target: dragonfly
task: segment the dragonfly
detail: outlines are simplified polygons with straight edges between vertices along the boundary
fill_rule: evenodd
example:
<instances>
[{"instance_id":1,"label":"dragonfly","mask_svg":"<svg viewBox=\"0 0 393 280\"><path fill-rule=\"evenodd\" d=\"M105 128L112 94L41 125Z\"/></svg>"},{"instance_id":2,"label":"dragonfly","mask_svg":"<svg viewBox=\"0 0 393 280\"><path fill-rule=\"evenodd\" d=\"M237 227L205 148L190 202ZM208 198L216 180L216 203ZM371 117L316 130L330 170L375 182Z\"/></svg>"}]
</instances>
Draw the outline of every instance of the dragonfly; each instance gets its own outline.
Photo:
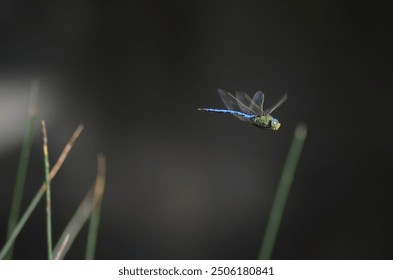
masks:
<instances>
[{"instance_id":1,"label":"dragonfly","mask_svg":"<svg viewBox=\"0 0 393 280\"><path fill-rule=\"evenodd\" d=\"M282 96L276 103L267 109L263 109L265 96L262 91L257 91L252 99L245 92L239 91L235 92L235 96L228 92L222 89L218 89L218 93L227 109L198 108L199 111L223 114L230 114L243 121L246 121L259 128L269 130L278 130L282 124L278 120L271 115L271 113L284 103L287 99L287 95Z\"/></svg>"}]
</instances>

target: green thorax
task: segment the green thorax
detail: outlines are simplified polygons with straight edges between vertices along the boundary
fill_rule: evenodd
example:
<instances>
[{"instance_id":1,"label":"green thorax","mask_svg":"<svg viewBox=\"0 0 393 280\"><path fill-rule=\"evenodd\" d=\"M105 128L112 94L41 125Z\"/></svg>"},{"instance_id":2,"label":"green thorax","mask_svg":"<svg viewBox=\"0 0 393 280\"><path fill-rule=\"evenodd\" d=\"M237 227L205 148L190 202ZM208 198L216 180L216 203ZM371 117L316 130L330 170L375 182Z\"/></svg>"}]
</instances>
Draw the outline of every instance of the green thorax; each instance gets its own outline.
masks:
<instances>
[{"instance_id":1,"label":"green thorax","mask_svg":"<svg viewBox=\"0 0 393 280\"><path fill-rule=\"evenodd\" d=\"M269 115L265 116L262 115L262 116L255 117L253 120L253 123L257 126L265 128L270 128L270 122L273 118L273 117Z\"/></svg>"},{"instance_id":2,"label":"green thorax","mask_svg":"<svg viewBox=\"0 0 393 280\"><path fill-rule=\"evenodd\" d=\"M252 120L253 124L258 127L261 128L266 129L277 130L279 129L281 125L279 121L271 116L272 115L261 115L263 116L258 116L253 119Z\"/></svg>"}]
</instances>

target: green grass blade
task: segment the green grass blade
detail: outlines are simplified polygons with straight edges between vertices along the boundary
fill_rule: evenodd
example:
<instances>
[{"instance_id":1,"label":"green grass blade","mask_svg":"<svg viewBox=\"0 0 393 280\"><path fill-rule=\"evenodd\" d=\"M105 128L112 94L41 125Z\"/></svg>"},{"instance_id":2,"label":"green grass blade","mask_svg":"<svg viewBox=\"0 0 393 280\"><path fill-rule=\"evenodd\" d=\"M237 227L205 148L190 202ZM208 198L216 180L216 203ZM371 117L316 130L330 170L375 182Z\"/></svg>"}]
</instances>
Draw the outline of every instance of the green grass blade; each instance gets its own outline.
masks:
<instances>
[{"instance_id":1,"label":"green grass blade","mask_svg":"<svg viewBox=\"0 0 393 280\"><path fill-rule=\"evenodd\" d=\"M91 214L93 207L93 200L94 192L91 188L80 204L78 208L69 222L65 228L54 249L53 255L55 260L59 260L64 259L74 241Z\"/></svg>"},{"instance_id":2,"label":"green grass blade","mask_svg":"<svg viewBox=\"0 0 393 280\"><path fill-rule=\"evenodd\" d=\"M66 255L72 244L76 238L80 231L91 215L94 209L98 209L98 204L96 204L101 202L104 189L105 179L105 161L104 157L100 156L98 158L98 167L96 179L94 186L92 187L82 201L77 210L67 225L55 247L54 251L54 255L56 260L63 259ZM92 238L96 238L97 234L95 232L95 236ZM95 224L98 226L98 219ZM94 254L94 250L90 252ZM93 245L95 246L95 241L94 241Z\"/></svg>"},{"instance_id":3,"label":"green grass blade","mask_svg":"<svg viewBox=\"0 0 393 280\"><path fill-rule=\"evenodd\" d=\"M94 204L95 206L91 215L90 220L88 234L86 252L85 258L90 260L95 258L96 240L97 242L98 231L102 200L105 186L105 182L106 168L105 158L102 154L97 157L97 177L95 186L94 191Z\"/></svg>"},{"instance_id":4,"label":"green grass blade","mask_svg":"<svg viewBox=\"0 0 393 280\"><path fill-rule=\"evenodd\" d=\"M39 88L38 80L33 80L31 86L29 116L28 126L24 136L17 171L16 178L12 200L10 213L8 222L7 233L7 239L9 238L16 225L20 215L21 203L24 190L26 176L32 143L34 133L34 129L36 121L37 112L35 103L38 92L38 86ZM13 253L13 245L7 254L6 259L12 259Z\"/></svg>"},{"instance_id":5,"label":"green grass blade","mask_svg":"<svg viewBox=\"0 0 393 280\"><path fill-rule=\"evenodd\" d=\"M15 241L21 230L29 218L41 199L46 190L46 185L47 184L43 183L24 213L17 224L4 245L0 252L0 260L4 258L11 247ZM58 159L56 163L53 167L50 173L50 180L54 180L53 179L63 164L69 153L73 145L83 130L83 126L81 124L75 131L66 145Z\"/></svg>"},{"instance_id":6,"label":"green grass blade","mask_svg":"<svg viewBox=\"0 0 393 280\"><path fill-rule=\"evenodd\" d=\"M272 253L280 224L285 207L287 198L292 184L295 172L301 153L307 134L307 127L303 124L298 124L295 130L294 135L283 170L281 176L270 214L267 224L265 232L259 257L259 259L266 260L271 259Z\"/></svg>"},{"instance_id":7,"label":"green grass blade","mask_svg":"<svg viewBox=\"0 0 393 280\"><path fill-rule=\"evenodd\" d=\"M41 124L42 124L43 142L43 153L44 157L45 177L45 183L47 187L46 190L46 213L47 235L48 257L49 261L53 259L52 242L52 232L51 209L51 193L49 169L50 169L49 161L48 148L48 144L47 146L48 141L46 127L45 123L42 119Z\"/></svg>"}]
</instances>

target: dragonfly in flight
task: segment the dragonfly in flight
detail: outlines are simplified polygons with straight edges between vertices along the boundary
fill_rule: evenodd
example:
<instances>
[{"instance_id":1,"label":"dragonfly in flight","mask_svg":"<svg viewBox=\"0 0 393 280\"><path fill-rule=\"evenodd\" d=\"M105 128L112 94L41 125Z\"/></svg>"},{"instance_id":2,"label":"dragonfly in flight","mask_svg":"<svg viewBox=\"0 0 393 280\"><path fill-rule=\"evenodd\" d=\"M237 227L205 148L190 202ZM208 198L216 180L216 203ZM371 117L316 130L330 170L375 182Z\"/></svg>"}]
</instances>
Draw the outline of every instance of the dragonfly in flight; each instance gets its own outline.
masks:
<instances>
[{"instance_id":1,"label":"dragonfly in flight","mask_svg":"<svg viewBox=\"0 0 393 280\"><path fill-rule=\"evenodd\" d=\"M256 92L252 99L246 93L241 91L237 91L235 96L228 92L222 89L218 89L218 92L223 102L227 109L198 108L199 111L207 112L211 113L230 114L234 116L243 121L246 121L260 128L270 130L278 130L281 125L278 120L271 116L271 113L281 105L288 99L286 94L281 98L272 106L267 109L263 109L264 103L264 94L260 91Z\"/></svg>"}]
</instances>

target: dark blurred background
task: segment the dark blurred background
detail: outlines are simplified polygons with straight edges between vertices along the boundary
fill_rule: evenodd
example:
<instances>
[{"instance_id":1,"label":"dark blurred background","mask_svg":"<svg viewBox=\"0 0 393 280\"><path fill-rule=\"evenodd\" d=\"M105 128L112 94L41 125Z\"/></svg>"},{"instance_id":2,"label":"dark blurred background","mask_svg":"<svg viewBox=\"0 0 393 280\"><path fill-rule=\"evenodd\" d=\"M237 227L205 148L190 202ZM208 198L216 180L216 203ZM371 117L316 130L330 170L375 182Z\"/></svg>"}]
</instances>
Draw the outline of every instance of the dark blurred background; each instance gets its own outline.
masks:
<instances>
[{"instance_id":1,"label":"dark blurred background","mask_svg":"<svg viewBox=\"0 0 393 280\"><path fill-rule=\"evenodd\" d=\"M97 152L106 154L108 168L106 192L104 197L97 251L97 259L253 259L257 258L276 188L296 124L301 121L307 124L309 132L290 194L273 255L274 259L393 259L392 188L392 152L393 32L390 8L382 2L318 1L130 1L125 3L102 1L20 1L2 0L0 6L0 243L5 241L6 225L20 148L27 123L30 80L40 77L39 116L47 121L50 161L54 163L74 129L83 122L85 130L53 183L53 218L54 240L58 238L95 178ZM265 92L267 106L287 92L289 100L273 114L283 123L278 132L263 131L229 116L205 114L196 111L198 107L224 108L216 88L232 91L240 89L252 94L260 89ZM15 253L17 259L46 259L45 206L41 203L19 237ZM44 178L40 128L37 123L23 207L28 205ZM86 234L84 229L66 258L79 259L84 257Z\"/></svg>"}]
</instances>

